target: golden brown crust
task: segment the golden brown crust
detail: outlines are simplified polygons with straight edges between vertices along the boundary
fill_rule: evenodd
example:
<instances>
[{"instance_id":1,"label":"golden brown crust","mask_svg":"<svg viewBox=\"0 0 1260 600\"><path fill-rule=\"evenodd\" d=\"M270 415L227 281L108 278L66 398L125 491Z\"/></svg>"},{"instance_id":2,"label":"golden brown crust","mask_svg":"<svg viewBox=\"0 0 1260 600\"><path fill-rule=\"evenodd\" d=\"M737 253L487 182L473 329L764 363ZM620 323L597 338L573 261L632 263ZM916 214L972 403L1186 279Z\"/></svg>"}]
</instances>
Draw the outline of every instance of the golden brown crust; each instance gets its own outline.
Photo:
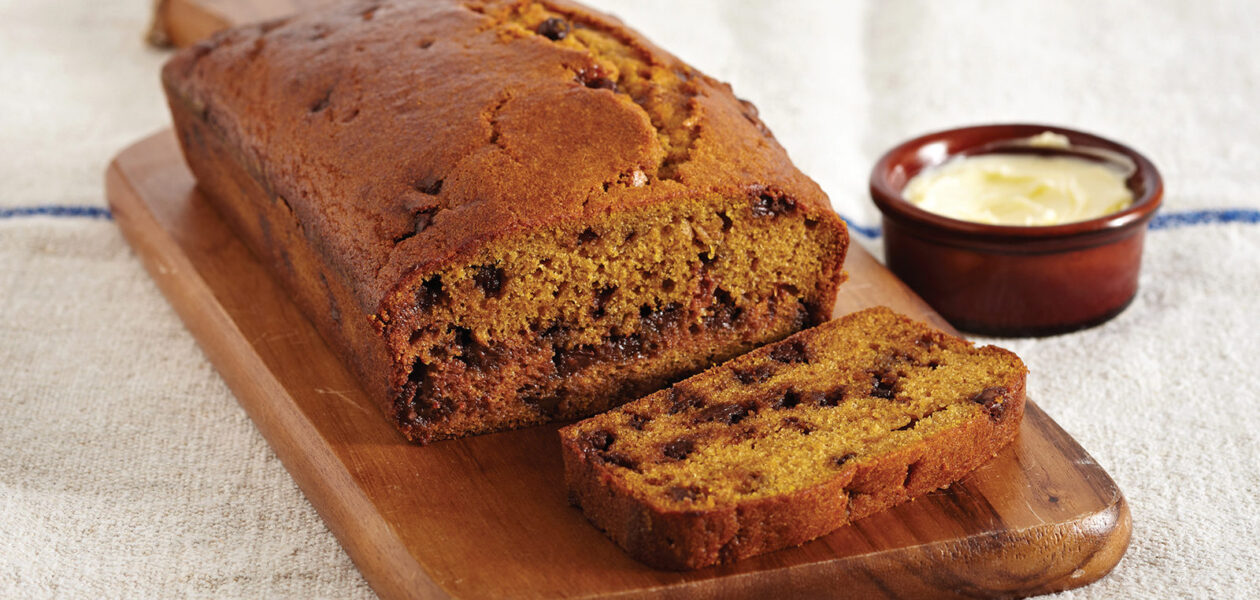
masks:
<instances>
[{"instance_id":1,"label":"golden brown crust","mask_svg":"<svg viewBox=\"0 0 1260 600\"><path fill-rule=\"evenodd\" d=\"M564 467L571 498L593 522L636 559L659 568L678 570L699 568L801 544L851 522L952 483L990 459L1016 436L1024 409L1025 370L1016 355L993 347L971 350L967 344L916 323L910 334L931 334L942 343L980 356L979 363L996 366L995 374L982 380L971 375L962 399L944 403L959 405L962 417L930 430L927 435L878 447L869 454L847 455L840 469L809 484L782 492L719 497L691 508L669 501L658 486L642 484L662 475L645 467L652 459L642 448L660 448L658 441L622 447L615 442L592 448L592 431L616 440L636 436L620 413L639 415L638 428L644 430L643 418L663 418L670 389L561 430ZM769 353L800 340L812 345L812 353L830 353L837 349L817 346L818 330L836 330L874 313L877 318L903 328L910 322L884 309L873 309L809 330L708 371L676 386L699 391L715 381L729 381L729 374L744 369ZM789 456L770 454L759 458L760 465L724 466L721 474L788 460ZM708 482L685 478L671 482L674 490L684 481L702 489ZM746 421L777 413L763 404ZM751 397L737 392L720 402ZM920 351L904 343L893 350ZM880 341L875 338L858 338L859 343ZM879 368L875 365L856 365L858 369ZM714 437L719 446L733 443ZM823 413L834 408L809 408ZM664 460L666 469L677 462ZM670 428L665 438L678 434Z\"/></svg>"},{"instance_id":2,"label":"golden brown crust","mask_svg":"<svg viewBox=\"0 0 1260 600\"><path fill-rule=\"evenodd\" d=\"M587 388L579 398L563 397L562 373L545 373L552 350L519 360L520 384L489 398L478 397L477 385L454 384L448 348L462 334L468 347L529 347L530 340L509 342L469 323L434 323L417 295L438 271L500 260L491 250L513 247L535 231L580 231L589 224L614 225L666 207L721 207L721 201L788 203L795 218L810 225L820 245L812 275L783 283L798 291L811 323L827 319L841 275L848 234L818 186L796 169L748 104L733 96L728 86L699 73L612 18L568 2L398 0L347 3L331 9L223 32L176 55L163 69L163 80L185 156L210 198L272 271L409 439L426 441L586 414L629 397L629 391L694 369L696 357L724 357L802 326L783 314L748 323L721 340L697 339L676 347L671 368L652 366L625 390ZM542 402L561 405L559 412L529 405L526 391L539 377L549 380ZM558 41L541 29L540 18L567 20L571 35ZM686 315L694 321L706 315L708 298ZM621 372L591 375L617 384ZM757 300L764 314L767 294Z\"/></svg>"}]
</instances>

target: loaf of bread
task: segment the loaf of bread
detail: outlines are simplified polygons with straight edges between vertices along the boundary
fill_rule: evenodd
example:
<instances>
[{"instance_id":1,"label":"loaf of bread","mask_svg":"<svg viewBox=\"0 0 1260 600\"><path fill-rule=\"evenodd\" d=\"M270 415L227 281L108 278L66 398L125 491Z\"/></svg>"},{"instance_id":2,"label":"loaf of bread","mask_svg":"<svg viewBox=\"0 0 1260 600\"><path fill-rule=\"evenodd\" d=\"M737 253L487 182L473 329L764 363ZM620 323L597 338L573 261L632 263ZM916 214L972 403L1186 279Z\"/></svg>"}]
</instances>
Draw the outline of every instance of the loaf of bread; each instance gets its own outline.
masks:
<instances>
[{"instance_id":1,"label":"loaf of bread","mask_svg":"<svg viewBox=\"0 0 1260 600\"><path fill-rule=\"evenodd\" d=\"M173 57L162 73L181 146L202 190L361 379L366 390L410 440L423 442L594 414L828 318L842 273L848 233L818 186L795 168L750 104L613 19L569 2L396 1L344 3L333 9L224 32Z\"/></svg>"},{"instance_id":2,"label":"loaf of bread","mask_svg":"<svg viewBox=\"0 0 1260 600\"><path fill-rule=\"evenodd\" d=\"M752 352L641 399L561 430L565 475L571 498L590 520L637 560L665 569L694 569L801 544L843 525L954 482L987 461L1016 435L1023 412L1026 369L1016 355L994 346L979 348L880 307L849 315Z\"/></svg>"}]
</instances>

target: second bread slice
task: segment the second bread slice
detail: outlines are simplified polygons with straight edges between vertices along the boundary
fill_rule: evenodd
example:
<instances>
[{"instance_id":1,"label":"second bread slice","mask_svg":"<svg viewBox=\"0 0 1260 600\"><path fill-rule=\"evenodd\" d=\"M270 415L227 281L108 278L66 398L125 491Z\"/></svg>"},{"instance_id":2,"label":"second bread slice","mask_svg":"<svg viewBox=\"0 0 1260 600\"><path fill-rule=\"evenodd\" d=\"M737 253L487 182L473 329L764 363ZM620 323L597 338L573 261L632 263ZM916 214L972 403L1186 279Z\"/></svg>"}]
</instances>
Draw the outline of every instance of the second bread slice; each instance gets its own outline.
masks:
<instances>
[{"instance_id":1,"label":"second bread slice","mask_svg":"<svg viewBox=\"0 0 1260 600\"><path fill-rule=\"evenodd\" d=\"M992 457L1016 435L1023 412L1026 368L1016 355L994 346L980 348L880 307L849 315L745 355L644 398L561 430L566 479L571 496L591 521L638 560L665 569L694 569L800 544L850 522L954 482Z\"/></svg>"}]
</instances>

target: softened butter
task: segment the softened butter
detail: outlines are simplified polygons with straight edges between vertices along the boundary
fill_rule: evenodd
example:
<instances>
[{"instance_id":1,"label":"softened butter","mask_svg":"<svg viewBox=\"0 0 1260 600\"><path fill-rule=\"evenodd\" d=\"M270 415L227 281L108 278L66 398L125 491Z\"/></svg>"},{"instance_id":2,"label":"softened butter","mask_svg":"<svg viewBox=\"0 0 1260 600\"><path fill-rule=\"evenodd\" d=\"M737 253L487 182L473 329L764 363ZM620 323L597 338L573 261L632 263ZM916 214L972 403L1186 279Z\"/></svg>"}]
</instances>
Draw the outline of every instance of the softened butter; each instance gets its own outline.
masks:
<instances>
[{"instance_id":1,"label":"softened butter","mask_svg":"<svg viewBox=\"0 0 1260 600\"><path fill-rule=\"evenodd\" d=\"M920 173L911 179L904 191L905 199L924 210L959 220L996 225L1037 226L1057 225L1092 219L1123 210L1133 203L1133 195L1124 182L1128 175L1123 166L1069 155L990 153L957 158ZM1064 147L1067 141L1051 133L1025 139L1024 147Z\"/></svg>"}]
</instances>

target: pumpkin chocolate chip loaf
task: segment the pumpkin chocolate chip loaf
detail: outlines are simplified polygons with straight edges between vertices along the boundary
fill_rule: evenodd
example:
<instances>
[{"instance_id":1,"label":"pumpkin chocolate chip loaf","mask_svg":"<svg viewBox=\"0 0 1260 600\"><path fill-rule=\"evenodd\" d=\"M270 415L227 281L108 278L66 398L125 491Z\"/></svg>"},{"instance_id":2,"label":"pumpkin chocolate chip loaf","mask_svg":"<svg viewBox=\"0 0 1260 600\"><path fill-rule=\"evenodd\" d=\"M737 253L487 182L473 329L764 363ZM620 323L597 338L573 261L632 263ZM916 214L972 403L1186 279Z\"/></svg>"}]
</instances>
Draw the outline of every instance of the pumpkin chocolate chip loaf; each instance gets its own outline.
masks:
<instances>
[{"instance_id":1,"label":"pumpkin chocolate chip loaf","mask_svg":"<svg viewBox=\"0 0 1260 600\"><path fill-rule=\"evenodd\" d=\"M162 73L183 151L203 190L358 375L407 438L422 442L594 414L829 317L849 238L818 186L796 169L749 104L617 21L573 3L432 0L347 3L330 10L228 31L178 54Z\"/></svg>"},{"instance_id":2,"label":"pumpkin chocolate chip loaf","mask_svg":"<svg viewBox=\"0 0 1260 600\"><path fill-rule=\"evenodd\" d=\"M1023 414L1026 368L1014 354L993 346L979 348L879 307L849 315L745 355L634 402L560 430L566 479L571 497L589 519L638 560L665 569L694 569L800 544L853 521L954 482L985 462L1015 437Z\"/></svg>"}]
</instances>

